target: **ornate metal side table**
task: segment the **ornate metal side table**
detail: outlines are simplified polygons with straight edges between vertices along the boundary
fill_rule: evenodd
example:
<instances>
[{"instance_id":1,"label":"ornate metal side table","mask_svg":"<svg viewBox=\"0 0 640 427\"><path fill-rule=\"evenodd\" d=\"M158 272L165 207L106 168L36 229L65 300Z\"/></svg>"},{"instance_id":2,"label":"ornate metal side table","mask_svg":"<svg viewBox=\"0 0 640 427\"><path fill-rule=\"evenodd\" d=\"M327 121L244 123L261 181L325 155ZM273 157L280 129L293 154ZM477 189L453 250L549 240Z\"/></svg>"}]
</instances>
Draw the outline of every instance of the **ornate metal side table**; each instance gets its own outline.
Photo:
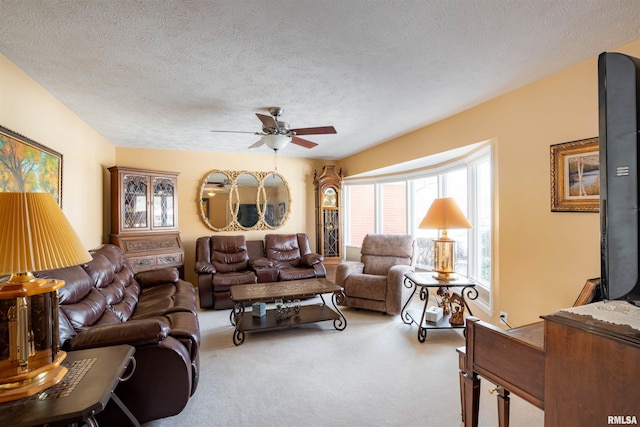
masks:
<instances>
[{"instance_id":1,"label":"ornate metal side table","mask_svg":"<svg viewBox=\"0 0 640 427\"><path fill-rule=\"evenodd\" d=\"M410 325L414 323L418 325L417 337L420 342L425 342L428 329L465 329L464 312L472 316L472 312L466 300L475 300L479 295L474 281L464 276L458 274L456 280L442 281L433 277L434 272L427 272L421 273L411 272L405 274L404 287L413 288L412 295L402 309L401 316L404 323ZM437 295L442 295L438 304L450 312L435 322L427 321L426 315L429 304L429 289L434 289ZM425 303L421 314L406 310L418 288L420 288L420 299ZM462 323L454 324L450 323L451 315L460 317ZM459 294L453 292L451 288L459 288ZM452 304L451 299L455 299L458 303ZM459 311L453 311L455 307Z\"/></svg>"}]
</instances>

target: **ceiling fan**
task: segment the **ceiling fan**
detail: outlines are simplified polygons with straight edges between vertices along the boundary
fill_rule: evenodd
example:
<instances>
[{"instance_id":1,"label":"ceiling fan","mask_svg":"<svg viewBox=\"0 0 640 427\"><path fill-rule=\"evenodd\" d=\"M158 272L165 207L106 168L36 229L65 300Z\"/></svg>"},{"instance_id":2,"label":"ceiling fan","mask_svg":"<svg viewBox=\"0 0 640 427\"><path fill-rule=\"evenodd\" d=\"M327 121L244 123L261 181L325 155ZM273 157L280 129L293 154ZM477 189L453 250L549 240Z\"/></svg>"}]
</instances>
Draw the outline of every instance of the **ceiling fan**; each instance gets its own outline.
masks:
<instances>
[{"instance_id":1,"label":"ceiling fan","mask_svg":"<svg viewBox=\"0 0 640 427\"><path fill-rule=\"evenodd\" d=\"M223 131L213 130L211 132L246 133L250 133L262 136L260 140L248 147L251 148L256 148L265 144L276 152L291 143L310 149L318 145L317 143L301 138L297 135L337 134L333 126L301 128L291 129L288 123L278 120L279 116L283 114L284 110L280 107L269 107L270 116L264 114L256 113L256 115L262 123L262 132Z\"/></svg>"}]
</instances>

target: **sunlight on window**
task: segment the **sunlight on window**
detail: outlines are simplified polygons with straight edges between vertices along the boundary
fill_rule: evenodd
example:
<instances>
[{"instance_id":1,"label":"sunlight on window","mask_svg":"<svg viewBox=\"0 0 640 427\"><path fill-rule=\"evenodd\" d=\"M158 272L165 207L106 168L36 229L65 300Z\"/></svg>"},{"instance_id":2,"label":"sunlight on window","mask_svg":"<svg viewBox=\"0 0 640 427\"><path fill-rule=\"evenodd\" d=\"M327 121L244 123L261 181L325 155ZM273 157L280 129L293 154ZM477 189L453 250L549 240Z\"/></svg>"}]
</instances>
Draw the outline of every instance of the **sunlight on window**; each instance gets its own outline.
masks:
<instances>
[{"instance_id":1,"label":"sunlight on window","mask_svg":"<svg viewBox=\"0 0 640 427\"><path fill-rule=\"evenodd\" d=\"M423 175L412 173L409 177L399 173L393 182L378 182L373 178L366 182L345 183L346 211L345 217L346 243L351 246L360 246L366 233L412 234L416 239L416 268L430 271L433 267L433 242L438 236L438 230L418 229L419 224L436 197L453 197L472 224L472 229L448 230L449 236L456 241L456 272L476 280L484 290L482 300L488 307L489 301L488 294L491 290L492 256L492 176L491 149L487 147L470 155L467 159L457 160L449 165L432 170L425 170Z\"/></svg>"},{"instance_id":2,"label":"sunlight on window","mask_svg":"<svg viewBox=\"0 0 640 427\"><path fill-rule=\"evenodd\" d=\"M366 234L375 232L375 188L373 184L366 185L354 185L347 187L347 202L348 212L347 221L348 237L347 244L360 247Z\"/></svg>"},{"instance_id":3,"label":"sunlight on window","mask_svg":"<svg viewBox=\"0 0 640 427\"><path fill-rule=\"evenodd\" d=\"M400 182L381 184L382 218L382 232L388 234L407 234L407 210L406 181Z\"/></svg>"}]
</instances>

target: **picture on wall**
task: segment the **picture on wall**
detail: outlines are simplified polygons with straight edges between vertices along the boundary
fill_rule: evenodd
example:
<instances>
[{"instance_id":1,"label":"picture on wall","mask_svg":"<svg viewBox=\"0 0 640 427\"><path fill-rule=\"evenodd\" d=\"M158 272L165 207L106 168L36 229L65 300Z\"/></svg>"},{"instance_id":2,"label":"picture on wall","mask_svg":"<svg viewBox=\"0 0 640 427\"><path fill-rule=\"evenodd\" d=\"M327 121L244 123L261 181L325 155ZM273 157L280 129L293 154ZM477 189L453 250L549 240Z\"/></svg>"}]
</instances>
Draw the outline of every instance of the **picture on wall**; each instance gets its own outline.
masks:
<instances>
[{"instance_id":1,"label":"picture on wall","mask_svg":"<svg viewBox=\"0 0 640 427\"><path fill-rule=\"evenodd\" d=\"M0 126L0 192L49 192L61 206L62 174L62 158L61 154L8 129Z\"/></svg>"},{"instance_id":2,"label":"picture on wall","mask_svg":"<svg viewBox=\"0 0 640 427\"><path fill-rule=\"evenodd\" d=\"M564 143L551 145L551 211L560 212L599 212L599 194L600 190L599 169L599 148L598 137Z\"/></svg>"}]
</instances>

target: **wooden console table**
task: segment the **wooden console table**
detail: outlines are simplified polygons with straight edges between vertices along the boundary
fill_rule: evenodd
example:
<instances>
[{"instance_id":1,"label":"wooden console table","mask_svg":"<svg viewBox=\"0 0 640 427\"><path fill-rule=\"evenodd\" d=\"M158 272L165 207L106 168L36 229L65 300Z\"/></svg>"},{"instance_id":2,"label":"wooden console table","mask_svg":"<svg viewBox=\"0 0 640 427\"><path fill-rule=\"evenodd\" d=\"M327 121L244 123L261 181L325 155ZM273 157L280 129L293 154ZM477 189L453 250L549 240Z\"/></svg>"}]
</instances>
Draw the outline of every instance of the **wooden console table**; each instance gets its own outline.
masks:
<instances>
[{"instance_id":1,"label":"wooden console table","mask_svg":"<svg viewBox=\"0 0 640 427\"><path fill-rule=\"evenodd\" d=\"M125 381L132 375L135 368L134 347L127 345L115 346L68 352L66 359L62 362L69 370L61 382L31 397L0 404L0 426L24 427L46 425L50 426L67 425L83 422L90 426L98 426L94 416L105 409L109 400L113 400L127 416L133 426L140 426L133 415L115 394L114 390L120 381Z\"/></svg>"},{"instance_id":2,"label":"wooden console table","mask_svg":"<svg viewBox=\"0 0 640 427\"><path fill-rule=\"evenodd\" d=\"M478 427L480 375L497 385L498 394L499 426L509 426L509 392L513 393L545 411L545 427L592 426L640 423L640 407L637 400L640 390L640 332L630 326L599 320L587 315L563 310L543 317L544 321L506 331L477 319L467 319L466 349L458 349L461 355L461 378L463 419L465 426ZM599 304L621 304L620 309L640 310L625 302L613 301Z\"/></svg>"}]
</instances>

